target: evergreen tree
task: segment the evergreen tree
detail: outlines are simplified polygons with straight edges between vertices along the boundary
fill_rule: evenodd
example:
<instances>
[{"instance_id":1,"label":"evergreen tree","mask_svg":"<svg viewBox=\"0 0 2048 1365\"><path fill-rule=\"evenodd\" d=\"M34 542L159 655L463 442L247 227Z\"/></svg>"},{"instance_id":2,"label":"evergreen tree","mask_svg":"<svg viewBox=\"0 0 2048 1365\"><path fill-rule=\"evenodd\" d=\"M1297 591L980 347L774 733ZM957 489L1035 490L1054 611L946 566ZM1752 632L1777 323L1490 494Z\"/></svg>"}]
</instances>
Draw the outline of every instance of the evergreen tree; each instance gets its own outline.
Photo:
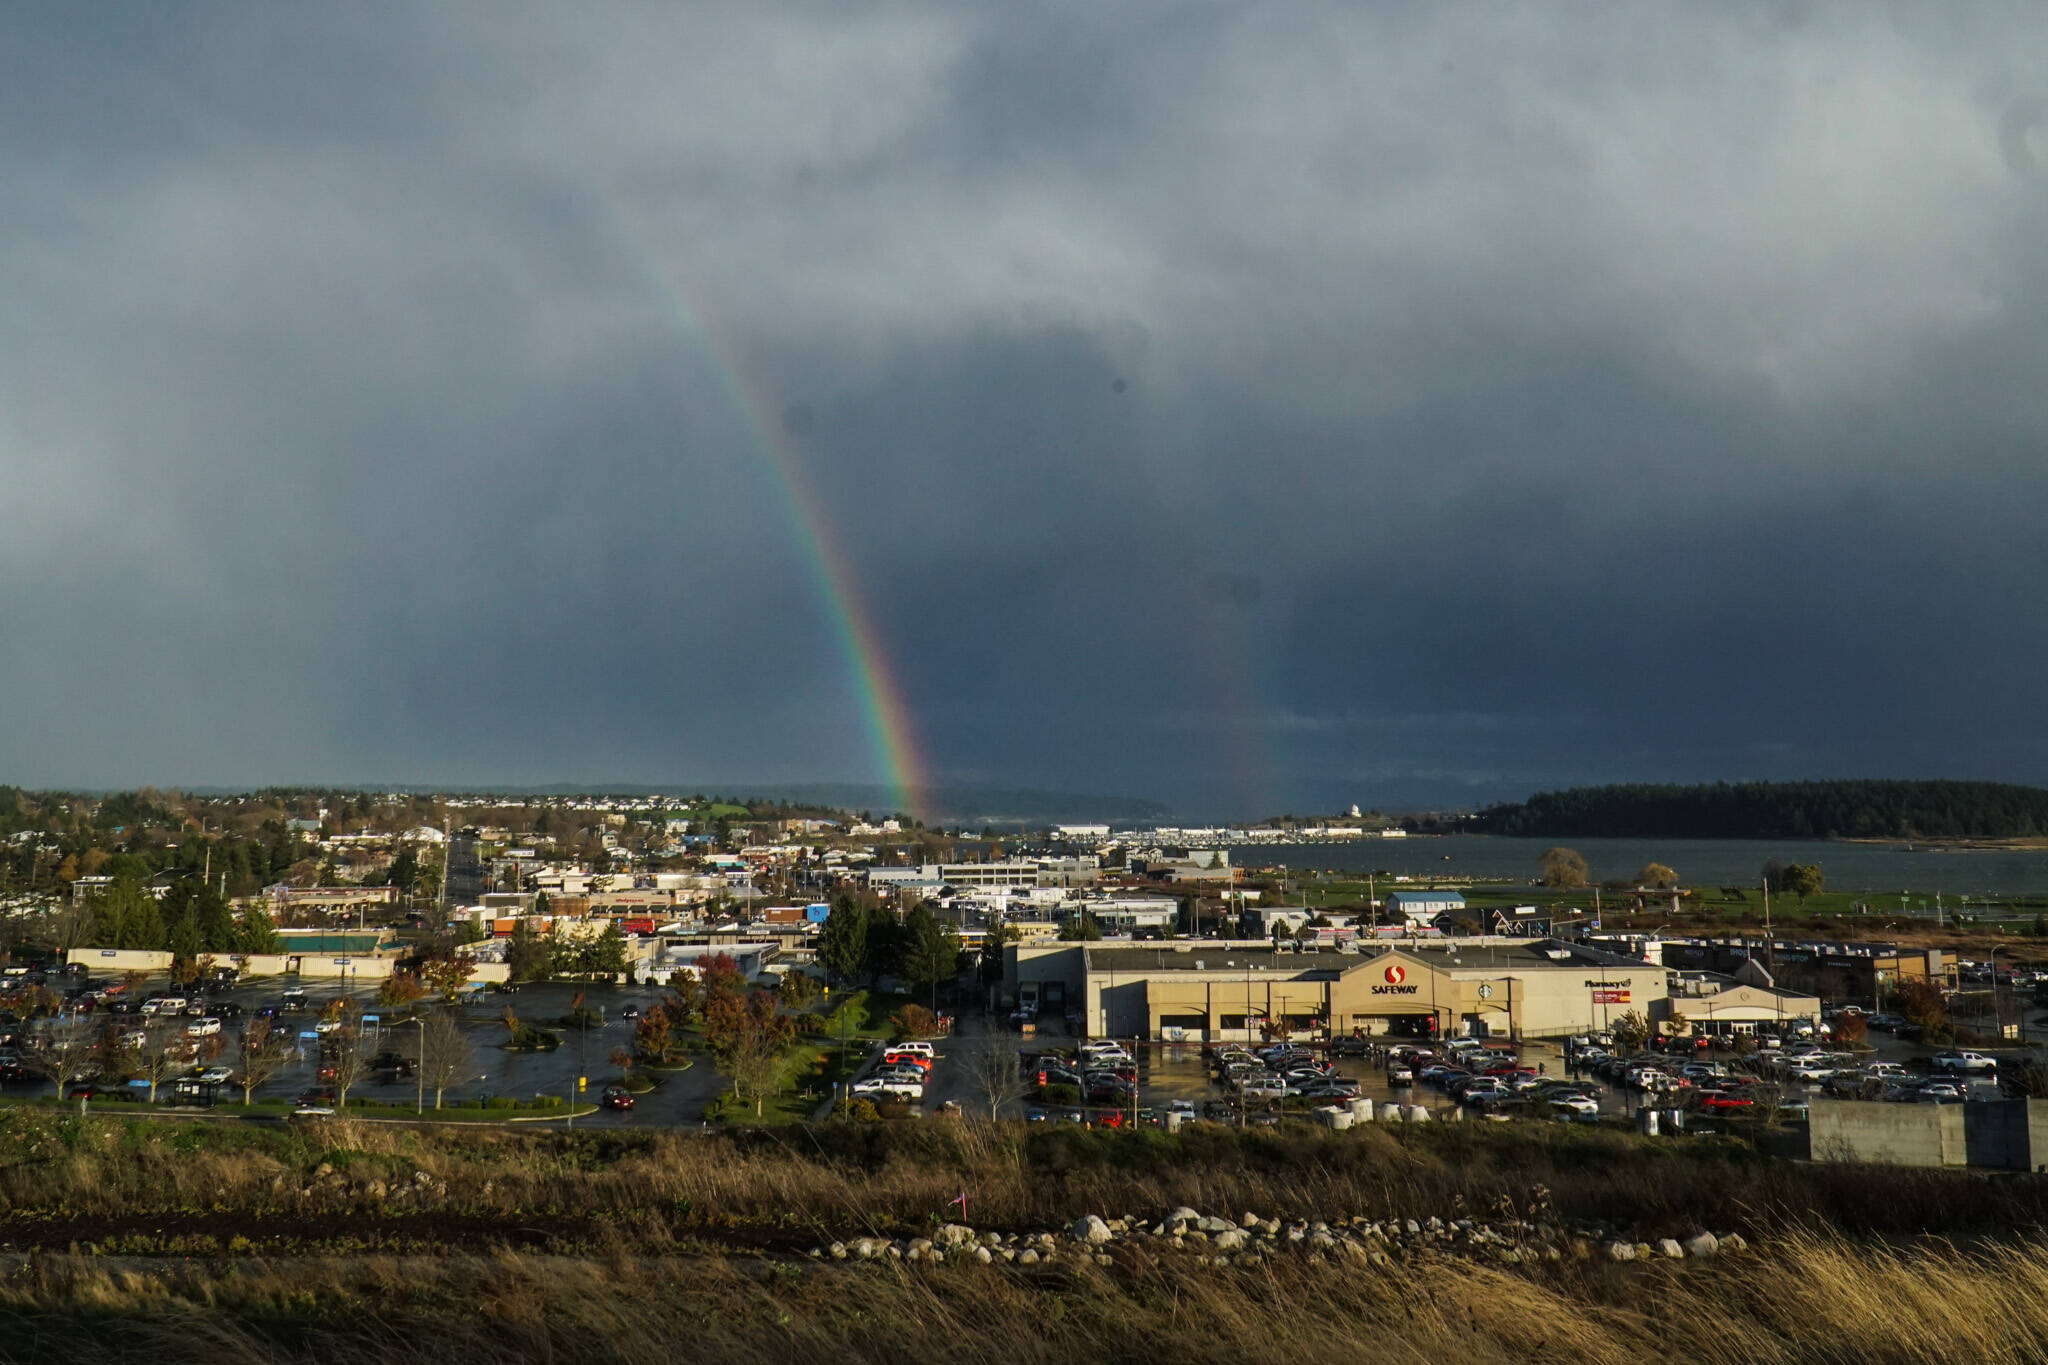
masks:
<instances>
[{"instance_id":1,"label":"evergreen tree","mask_svg":"<svg viewBox=\"0 0 2048 1365\"><path fill-rule=\"evenodd\" d=\"M867 962L866 940L869 923L868 917L850 895L842 895L836 899L819 936L818 957L833 978L844 981L854 979L862 974Z\"/></svg>"},{"instance_id":2,"label":"evergreen tree","mask_svg":"<svg viewBox=\"0 0 2048 1365\"><path fill-rule=\"evenodd\" d=\"M908 986L920 991L928 990L940 983L950 981L957 975L960 949L959 939L953 930L939 922L928 904L920 902L907 913L901 928L896 963L896 975Z\"/></svg>"}]
</instances>

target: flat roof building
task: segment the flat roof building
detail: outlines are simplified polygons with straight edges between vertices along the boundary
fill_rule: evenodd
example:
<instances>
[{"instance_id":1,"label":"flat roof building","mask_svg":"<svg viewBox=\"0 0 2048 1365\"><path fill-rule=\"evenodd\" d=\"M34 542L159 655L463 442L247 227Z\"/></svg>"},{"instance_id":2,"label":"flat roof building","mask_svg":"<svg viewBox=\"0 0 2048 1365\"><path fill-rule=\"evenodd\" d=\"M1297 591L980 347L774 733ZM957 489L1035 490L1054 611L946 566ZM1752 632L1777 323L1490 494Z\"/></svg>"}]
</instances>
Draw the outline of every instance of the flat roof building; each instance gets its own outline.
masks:
<instances>
[{"instance_id":1,"label":"flat roof building","mask_svg":"<svg viewBox=\"0 0 2048 1365\"><path fill-rule=\"evenodd\" d=\"M1245 941L1173 941L1150 946L1061 943L1016 944L1006 949L1005 987L1011 997L1078 1002L1082 1026L1090 1035L1201 1042L1246 1041L1272 1036L1470 1036L1549 1037L1601 1029L1631 1010L1653 1015L1667 998L1667 973L1656 964L1554 940L1486 938L1392 945L1368 943L1361 952L1330 949L1276 950L1271 944Z\"/></svg>"}]
</instances>

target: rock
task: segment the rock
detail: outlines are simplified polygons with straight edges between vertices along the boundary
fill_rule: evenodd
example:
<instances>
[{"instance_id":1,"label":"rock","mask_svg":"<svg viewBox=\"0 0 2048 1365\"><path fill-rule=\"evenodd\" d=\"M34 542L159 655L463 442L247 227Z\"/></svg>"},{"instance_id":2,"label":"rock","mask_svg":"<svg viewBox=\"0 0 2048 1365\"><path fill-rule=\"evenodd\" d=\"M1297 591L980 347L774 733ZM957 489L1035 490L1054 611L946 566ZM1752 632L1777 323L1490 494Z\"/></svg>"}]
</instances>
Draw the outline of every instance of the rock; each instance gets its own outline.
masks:
<instances>
[{"instance_id":1,"label":"rock","mask_svg":"<svg viewBox=\"0 0 2048 1365\"><path fill-rule=\"evenodd\" d=\"M1097 1215L1090 1214L1076 1221L1068 1233L1074 1241L1097 1245L1112 1241L1113 1234L1107 1224Z\"/></svg>"},{"instance_id":2,"label":"rock","mask_svg":"<svg viewBox=\"0 0 2048 1365\"><path fill-rule=\"evenodd\" d=\"M1611 1260L1618 1263L1632 1261L1636 1258L1636 1253L1634 1245L1630 1243L1617 1241L1608 1245L1607 1254Z\"/></svg>"},{"instance_id":3,"label":"rock","mask_svg":"<svg viewBox=\"0 0 2048 1365\"><path fill-rule=\"evenodd\" d=\"M1250 1229L1255 1229L1259 1227L1262 1221L1256 1213L1249 1211L1245 1211L1240 1220L1240 1226Z\"/></svg>"},{"instance_id":4,"label":"rock","mask_svg":"<svg viewBox=\"0 0 2048 1365\"><path fill-rule=\"evenodd\" d=\"M833 1260L847 1260L848 1250L843 1242L834 1241L828 1249L828 1253Z\"/></svg>"},{"instance_id":5,"label":"rock","mask_svg":"<svg viewBox=\"0 0 2048 1365\"><path fill-rule=\"evenodd\" d=\"M1407 1234L1411 1236L1419 1235L1422 1229L1419 1223L1415 1219L1410 1219L1405 1222L1404 1228Z\"/></svg>"},{"instance_id":6,"label":"rock","mask_svg":"<svg viewBox=\"0 0 2048 1365\"><path fill-rule=\"evenodd\" d=\"M1703 1231L1684 1241L1683 1246L1686 1254L1696 1258L1705 1258L1714 1255L1719 1246L1718 1239L1710 1232Z\"/></svg>"},{"instance_id":7,"label":"rock","mask_svg":"<svg viewBox=\"0 0 2048 1365\"><path fill-rule=\"evenodd\" d=\"M948 1223L943 1225L936 1231L932 1240L938 1247L951 1247L973 1243L976 1239L975 1230L970 1227L955 1223Z\"/></svg>"},{"instance_id":8,"label":"rock","mask_svg":"<svg viewBox=\"0 0 2048 1365\"><path fill-rule=\"evenodd\" d=\"M987 1246L977 1246L973 1252L973 1257L979 1264L990 1264L994 1258L992 1253Z\"/></svg>"},{"instance_id":9,"label":"rock","mask_svg":"<svg viewBox=\"0 0 2048 1365\"><path fill-rule=\"evenodd\" d=\"M1327 1250L1335 1245L1335 1238L1326 1231L1319 1231L1310 1234L1308 1240L1311 1247L1322 1250Z\"/></svg>"},{"instance_id":10,"label":"rock","mask_svg":"<svg viewBox=\"0 0 2048 1365\"><path fill-rule=\"evenodd\" d=\"M934 1248L933 1240L919 1237L911 1240L906 1247L905 1254L908 1259L916 1260L925 1258L933 1254Z\"/></svg>"},{"instance_id":11,"label":"rock","mask_svg":"<svg viewBox=\"0 0 2048 1365\"><path fill-rule=\"evenodd\" d=\"M1096 1253L1093 1258L1095 1264L1099 1266L1106 1267L1113 1266L1115 1262L1113 1257L1104 1253Z\"/></svg>"},{"instance_id":12,"label":"rock","mask_svg":"<svg viewBox=\"0 0 2048 1365\"><path fill-rule=\"evenodd\" d=\"M1683 1247L1676 1239L1664 1238L1657 1245L1658 1252L1667 1259L1683 1259L1685 1253Z\"/></svg>"},{"instance_id":13,"label":"rock","mask_svg":"<svg viewBox=\"0 0 2048 1365\"><path fill-rule=\"evenodd\" d=\"M1636 1243L1634 1249L1635 1258L1639 1261L1647 1261L1653 1259L1657 1252L1649 1243Z\"/></svg>"},{"instance_id":14,"label":"rock","mask_svg":"<svg viewBox=\"0 0 2048 1365\"><path fill-rule=\"evenodd\" d=\"M1747 1250L1747 1244L1740 1234L1732 1232L1718 1239L1718 1251L1738 1253Z\"/></svg>"},{"instance_id":15,"label":"rock","mask_svg":"<svg viewBox=\"0 0 2048 1365\"><path fill-rule=\"evenodd\" d=\"M1234 1251L1244 1247L1248 1236L1242 1229L1229 1228L1216 1234L1212 1240L1213 1247L1219 1252Z\"/></svg>"},{"instance_id":16,"label":"rock","mask_svg":"<svg viewBox=\"0 0 2048 1365\"><path fill-rule=\"evenodd\" d=\"M1214 1216L1208 1216L1200 1219L1197 1225L1200 1231L1212 1235L1235 1229L1236 1225L1226 1219Z\"/></svg>"},{"instance_id":17,"label":"rock","mask_svg":"<svg viewBox=\"0 0 2048 1365\"><path fill-rule=\"evenodd\" d=\"M1028 1248L1016 1254L1016 1263L1022 1265L1036 1265L1040 1259L1038 1252L1034 1249Z\"/></svg>"},{"instance_id":18,"label":"rock","mask_svg":"<svg viewBox=\"0 0 2048 1365\"><path fill-rule=\"evenodd\" d=\"M1000 1259L1007 1263L1015 1262L1020 1254L1013 1249L1006 1247L999 1252Z\"/></svg>"},{"instance_id":19,"label":"rock","mask_svg":"<svg viewBox=\"0 0 2048 1365\"><path fill-rule=\"evenodd\" d=\"M868 1238L860 1238L853 1245L854 1254L860 1259L872 1259L876 1253L876 1247L874 1241Z\"/></svg>"},{"instance_id":20,"label":"rock","mask_svg":"<svg viewBox=\"0 0 2048 1365\"><path fill-rule=\"evenodd\" d=\"M904 1249L901 1244L892 1242L884 1250L884 1254L891 1259L901 1259L904 1253Z\"/></svg>"},{"instance_id":21,"label":"rock","mask_svg":"<svg viewBox=\"0 0 2048 1365\"><path fill-rule=\"evenodd\" d=\"M1198 1224L1202 1216L1198 1212L1186 1206L1181 1206L1174 1209L1167 1217L1165 1221L1169 1223Z\"/></svg>"}]
</instances>

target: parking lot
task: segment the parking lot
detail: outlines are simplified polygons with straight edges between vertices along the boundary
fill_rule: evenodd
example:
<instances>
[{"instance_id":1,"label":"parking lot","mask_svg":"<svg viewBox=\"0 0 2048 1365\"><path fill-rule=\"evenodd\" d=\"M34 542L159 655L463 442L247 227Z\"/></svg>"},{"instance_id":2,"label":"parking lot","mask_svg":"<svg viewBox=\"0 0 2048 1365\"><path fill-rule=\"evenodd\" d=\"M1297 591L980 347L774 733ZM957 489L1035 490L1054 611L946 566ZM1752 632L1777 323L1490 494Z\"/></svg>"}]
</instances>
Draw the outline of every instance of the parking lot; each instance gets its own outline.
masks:
<instances>
[{"instance_id":1,"label":"parking lot","mask_svg":"<svg viewBox=\"0 0 2048 1365\"><path fill-rule=\"evenodd\" d=\"M579 1076L588 1080L581 1100L593 1104L604 1086L617 1078L618 1068L607 1059L613 1051L630 1047L634 1024L622 1013L627 1007L644 1008L663 994L657 987L527 985L510 994L484 992L456 1008L469 1044L470 1064L444 1094L444 1103L502 1096L526 1101L549 1094L567 1101L576 1095ZM291 1100L320 1083L316 1024L330 1001L346 995L365 1021L363 1047L416 1057L418 1046L413 1025L381 1022L392 1012L377 1005L375 989L334 982L272 980L177 994L206 1002L207 1016L181 1016L188 1027L200 1017L220 1018L220 1033L204 1042L217 1045L217 1064L233 1067L245 1025L259 1010L278 1007L295 985L304 989L304 1008L278 1014L273 1024L292 1035L293 1052L279 1072L256 1090L256 1098ZM655 1090L637 1097L632 1111L601 1110L575 1120L580 1124L696 1124L704 1106L728 1083L701 1060L689 1069L661 1072ZM507 1051L503 1015L509 1006L521 1020L559 1034L562 1044L550 1052ZM351 1099L393 1104L421 1100L417 1077L379 1081L372 1075L351 1089ZM602 1021L587 1029L561 1026L579 989ZM49 1093L54 1087L47 1079L9 1083L10 1094ZM158 979L141 987L139 999L171 993L168 983ZM138 1013L105 1016L138 1025L146 1021ZM435 1097L429 1088L423 1105L431 1111ZM240 1100L236 1087L222 1097Z\"/></svg>"}]
</instances>

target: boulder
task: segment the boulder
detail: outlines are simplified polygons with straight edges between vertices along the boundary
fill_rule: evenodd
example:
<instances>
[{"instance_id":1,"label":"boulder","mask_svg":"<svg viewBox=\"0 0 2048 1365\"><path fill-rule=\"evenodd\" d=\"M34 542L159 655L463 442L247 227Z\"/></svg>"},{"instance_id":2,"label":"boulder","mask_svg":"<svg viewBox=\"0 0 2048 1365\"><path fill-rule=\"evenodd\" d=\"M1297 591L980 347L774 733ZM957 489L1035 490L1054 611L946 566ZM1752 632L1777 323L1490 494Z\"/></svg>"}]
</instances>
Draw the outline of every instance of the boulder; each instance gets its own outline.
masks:
<instances>
[{"instance_id":1,"label":"boulder","mask_svg":"<svg viewBox=\"0 0 2048 1365\"><path fill-rule=\"evenodd\" d=\"M1076 1221L1068 1232L1074 1241L1097 1245L1112 1241L1113 1235L1107 1224L1097 1215L1089 1214Z\"/></svg>"},{"instance_id":2,"label":"boulder","mask_svg":"<svg viewBox=\"0 0 2048 1365\"><path fill-rule=\"evenodd\" d=\"M1212 1242L1214 1249L1219 1252L1236 1251L1244 1246L1248 1236L1242 1229L1229 1228L1216 1234Z\"/></svg>"},{"instance_id":3,"label":"boulder","mask_svg":"<svg viewBox=\"0 0 2048 1365\"><path fill-rule=\"evenodd\" d=\"M1026 1248L1016 1254L1016 1263L1022 1265L1036 1265L1040 1259L1038 1252L1034 1249Z\"/></svg>"},{"instance_id":4,"label":"boulder","mask_svg":"<svg viewBox=\"0 0 2048 1365\"><path fill-rule=\"evenodd\" d=\"M1616 1241L1608 1245L1607 1254L1611 1260L1618 1263L1633 1261L1636 1256L1635 1246L1629 1242Z\"/></svg>"},{"instance_id":5,"label":"boulder","mask_svg":"<svg viewBox=\"0 0 2048 1365\"><path fill-rule=\"evenodd\" d=\"M1703 1258L1713 1256L1719 1248L1718 1239L1710 1232L1703 1231L1684 1241L1683 1247L1686 1254L1695 1258Z\"/></svg>"},{"instance_id":6,"label":"boulder","mask_svg":"<svg viewBox=\"0 0 2048 1365\"><path fill-rule=\"evenodd\" d=\"M974 1242L976 1238L976 1231L970 1227L955 1223L948 1223L941 1226L934 1235L932 1240L937 1246L949 1248Z\"/></svg>"},{"instance_id":7,"label":"boulder","mask_svg":"<svg viewBox=\"0 0 2048 1365\"><path fill-rule=\"evenodd\" d=\"M1747 1244L1740 1234L1732 1232L1719 1238L1717 1250L1728 1252L1741 1252L1747 1250Z\"/></svg>"},{"instance_id":8,"label":"boulder","mask_svg":"<svg viewBox=\"0 0 2048 1365\"><path fill-rule=\"evenodd\" d=\"M1659 1253L1667 1259L1683 1259L1685 1253L1684 1249L1676 1239L1664 1238L1657 1244Z\"/></svg>"},{"instance_id":9,"label":"boulder","mask_svg":"<svg viewBox=\"0 0 2048 1365\"><path fill-rule=\"evenodd\" d=\"M976 1246L973 1252L973 1257L979 1264L990 1264L994 1258L992 1253L987 1246Z\"/></svg>"}]
</instances>

